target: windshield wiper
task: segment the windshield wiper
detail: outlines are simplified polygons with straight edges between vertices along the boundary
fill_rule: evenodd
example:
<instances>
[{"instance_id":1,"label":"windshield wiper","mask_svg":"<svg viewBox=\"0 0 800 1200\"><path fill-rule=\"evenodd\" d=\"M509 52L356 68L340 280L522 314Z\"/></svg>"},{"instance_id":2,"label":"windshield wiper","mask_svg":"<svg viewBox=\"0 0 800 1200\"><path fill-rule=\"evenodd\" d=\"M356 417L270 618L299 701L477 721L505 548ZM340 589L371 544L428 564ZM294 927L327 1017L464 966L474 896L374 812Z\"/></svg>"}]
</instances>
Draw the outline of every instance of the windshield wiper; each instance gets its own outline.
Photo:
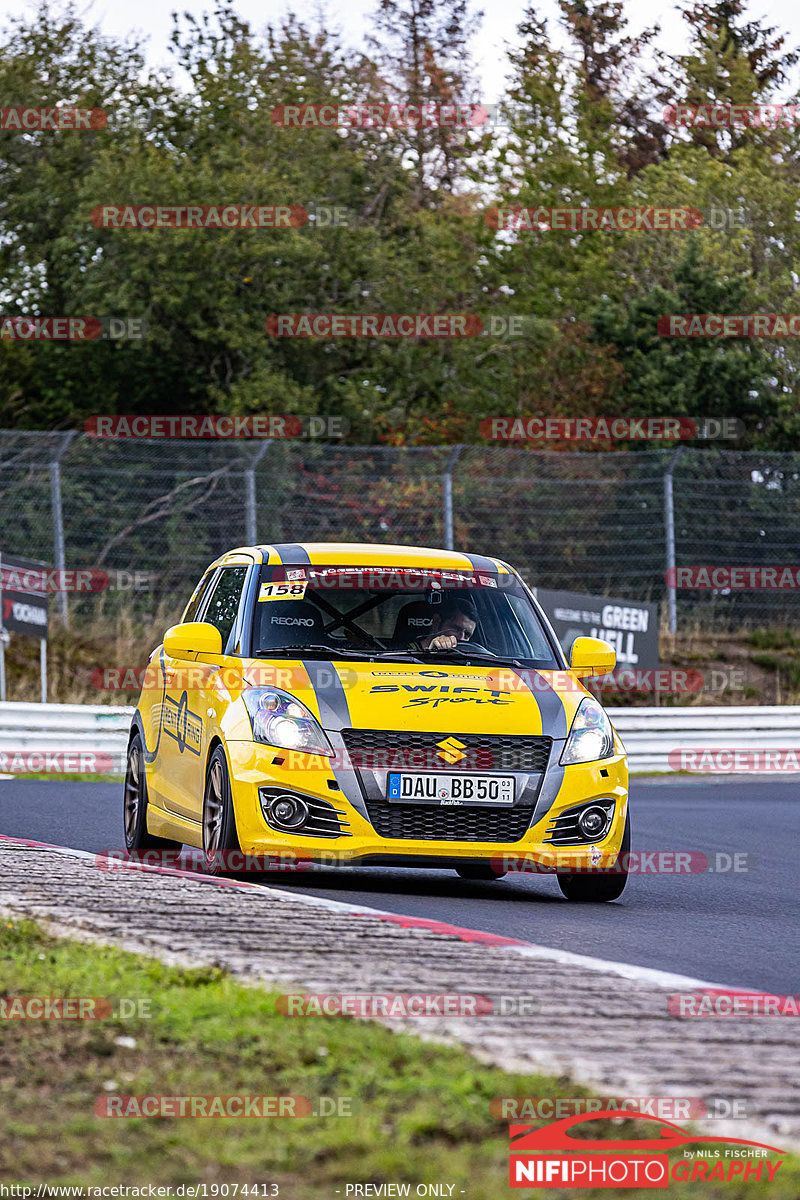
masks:
<instances>
[{"instance_id":1,"label":"windshield wiper","mask_svg":"<svg viewBox=\"0 0 800 1200\"><path fill-rule=\"evenodd\" d=\"M490 654L483 654L479 652L461 651L456 648L450 650L422 650L416 653L431 657L436 657L442 655L456 655L465 665L472 661L484 662L499 666L504 666L508 665L524 669L522 662L515 658L497 656Z\"/></svg>"},{"instance_id":2,"label":"windshield wiper","mask_svg":"<svg viewBox=\"0 0 800 1200\"><path fill-rule=\"evenodd\" d=\"M418 655L422 652L400 649L400 650L377 652L372 656L378 661L409 661L421 663L424 661Z\"/></svg>"},{"instance_id":3,"label":"windshield wiper","mask_svg":"<svg viewBox=\"0 0 800 1200\"><path fill-rule=\"evenodd\" d=\"M355 649L349 649L327 646L320 644L295 644L286 646L263 648L257 652L256 657L270 657L286 653L299 652L299 658L306 654L324 654L328 657L341 659L354 658L366 661L409 661L421 663L423 660L417 656L417 652L399 650L395 651L390 651Z\"/></svg>"},{"instance_id":4,"label":"windshield wiper","mask_svg":"<svg viewBox=\"0 0 800 1200\"><path fill-rule=\"evenodd\" d=\"M276 647L260 648L255 657L273 657L281 654L293 652L302 652L298 656L323 654L330 658L362 658L368 660L376 656L373 652L361 650L328 646L320 644L292 644Z\"/></svg>"}]
</instances>

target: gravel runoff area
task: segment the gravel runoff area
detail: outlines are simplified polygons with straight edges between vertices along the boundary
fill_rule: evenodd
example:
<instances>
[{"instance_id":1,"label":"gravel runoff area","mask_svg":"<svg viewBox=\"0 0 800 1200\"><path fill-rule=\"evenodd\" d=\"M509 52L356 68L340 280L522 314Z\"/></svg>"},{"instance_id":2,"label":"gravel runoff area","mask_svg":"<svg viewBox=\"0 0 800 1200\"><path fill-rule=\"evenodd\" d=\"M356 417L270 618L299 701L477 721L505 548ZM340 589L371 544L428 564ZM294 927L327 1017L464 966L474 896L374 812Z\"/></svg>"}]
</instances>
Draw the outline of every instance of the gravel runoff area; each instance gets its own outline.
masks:
<instances>
[{"instance_id":1,"label":"gravel runoff area","mask_svg":"<svg viewBox=\"0 0 800 1200\"><path fill-rule=\"evenodd\" d=\"M679 1018L669 1012L668 997L697 988L697 981L646 969L596 960L417 919L360 910L351 905L283 892L279 887L141 869L101 869L91 855L0 837L0 913L39 920L54 935L112 944L180 966L219 965L239 980L281 988L328 993L465 993L504 997L505 1015L381 1018L386 1025L438 1040L460 1043L480 1060L518 1072L539 1071L572 1079L607 1097L717 1097L743 1102L745 1119L696 1122L701 1131L764 1141L788 1149L800 1149L800 1070L799 1019L786 1016Z\"/></svg>"}]
</instances>

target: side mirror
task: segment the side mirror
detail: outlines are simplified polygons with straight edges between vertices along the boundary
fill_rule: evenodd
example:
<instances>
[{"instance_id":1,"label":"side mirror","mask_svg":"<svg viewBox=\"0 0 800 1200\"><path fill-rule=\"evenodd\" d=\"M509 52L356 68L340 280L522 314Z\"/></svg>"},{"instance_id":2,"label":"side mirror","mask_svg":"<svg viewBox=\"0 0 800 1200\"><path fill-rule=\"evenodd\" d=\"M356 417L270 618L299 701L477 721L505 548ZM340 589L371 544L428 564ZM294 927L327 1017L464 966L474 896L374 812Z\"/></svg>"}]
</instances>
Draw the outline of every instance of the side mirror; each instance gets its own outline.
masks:
<instances>
[{"instance_id":1,"label":"side mirror","mask_svg":"<svg viewBox=\"0 0 800 1200\"><path fill-rule=\"evenodd\" d=\"M219 631L213 624L202 622L189 622L170 627L164 636L163 644L166 655L173 658L186 659L198 653L216 655L222 655L222 639Z\"/></svg>"},{"instance_id":2,"label":"side mirror","mask_svg":"<svg viewBox=\"0 0 800 1200\"><path fill-rule=\"evenodd\" d=\"M605 675L613 671L616 664L616 651L607 641L596 638L582 636L576 638L572 645L570 660L570 670L581 676L600 676Z\"/></svg>"}]
</instances>

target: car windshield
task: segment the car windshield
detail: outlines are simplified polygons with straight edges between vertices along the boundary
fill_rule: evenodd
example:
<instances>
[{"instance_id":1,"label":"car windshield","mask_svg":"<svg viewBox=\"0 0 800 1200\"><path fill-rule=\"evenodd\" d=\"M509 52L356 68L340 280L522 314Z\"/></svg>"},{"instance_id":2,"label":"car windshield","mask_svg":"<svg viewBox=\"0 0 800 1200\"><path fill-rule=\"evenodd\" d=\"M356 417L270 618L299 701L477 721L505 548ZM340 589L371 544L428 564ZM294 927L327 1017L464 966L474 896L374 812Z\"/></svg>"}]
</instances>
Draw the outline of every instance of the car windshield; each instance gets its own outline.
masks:
<instances>
[{"instance_id":1,"label":"car windshield","mask_svg":"<svg viewBox=\"0 0 800 1200\"><path fill-rule=\"evenodd\" d=\"M337 657L401 658L427 661L432 658L504 661L541 669L556 670L562 665L535 608L518 579L510 575L485 572L461 572L407 567L283 566L262 567L254 618L253 645L256 656L267 657L283 653Z\"/></svg>"}]
</instances>

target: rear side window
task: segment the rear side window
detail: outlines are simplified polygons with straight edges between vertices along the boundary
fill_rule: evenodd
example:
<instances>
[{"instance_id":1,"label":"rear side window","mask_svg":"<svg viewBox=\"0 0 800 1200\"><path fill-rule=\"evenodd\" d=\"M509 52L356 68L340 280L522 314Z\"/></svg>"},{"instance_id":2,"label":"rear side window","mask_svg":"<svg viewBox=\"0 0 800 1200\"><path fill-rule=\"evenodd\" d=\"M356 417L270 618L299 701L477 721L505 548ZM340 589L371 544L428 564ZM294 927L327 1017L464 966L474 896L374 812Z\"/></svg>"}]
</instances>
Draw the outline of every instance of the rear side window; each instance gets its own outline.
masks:
<instances>
[{"instance_id":1,"label":"rear side window","mask_svg":"<svg viewBox=\"0 0 800 1200\"><path fill-rule=\"evenodd\" d=\"M202 619L218 628L222 636L223 652L229 651L228 642L235 623L243 588L248 570L247 566L233 566L221 569Z\"/></svg>"},{"instance_id":2,"label":"rear side window","mask_svg":"<svg viewBox=\"0 0 800 1200\"><path fill-rule=\"evenodd\" d=\"M195 620L201 604L206 594L215 571L215 568L209 568L201 579L191 597L181 619L181 623L188 623Z\"/></svg>"}]
</instances>

